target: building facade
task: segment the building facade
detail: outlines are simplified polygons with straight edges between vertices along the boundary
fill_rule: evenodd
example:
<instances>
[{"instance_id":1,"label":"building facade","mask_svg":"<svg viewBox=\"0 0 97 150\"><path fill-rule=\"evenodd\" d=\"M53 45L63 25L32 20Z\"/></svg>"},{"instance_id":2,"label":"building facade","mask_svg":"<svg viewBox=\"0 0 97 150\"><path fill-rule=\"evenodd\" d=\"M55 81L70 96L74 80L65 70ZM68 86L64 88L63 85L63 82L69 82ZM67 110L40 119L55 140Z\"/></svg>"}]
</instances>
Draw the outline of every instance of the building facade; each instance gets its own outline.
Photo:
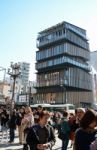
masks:
<instances>
[{"instance_id":1,"label":"building facade","mask_svg":"<svg viewBox=\"0 0 97 150\"><path fill-rule=\"evenodd\" d=\"M3 95L3 98L9 97L10 95L10 84L6 82L0 82L0 94Z\"/></svg>"},{"instance_id":2,"label":"building facade","mask_svg":"<svg viewBox=\"0 0 97 150\"><path fill-rule=\"evenodd\" d=\"M29 82L29 76L30 64L26 62L18 62L18 63L20 66L20 75L16 78L15 82L14 93L14 100L16 104L19 100L19 95L22 94L26 94L27 93L27 89ZM10 100L12 98L13 86L13 82L14 82L13 78L11 78L9 79L10 87Z\"/></svg>"},{"instance_id":3,"label":"building facade","mask_svg":"<svg viewBox=\"0 0 97 150\"><path fill-rule=\"evenodd\" d=\"M90 53L90 65L94 67L93 68L97 71L97 51L94 51Z\"/></svg>"},{"instance_id":4,"label":"building facade","mask_svg":"<svg viewBox=\"0 0 97 150\"><path fill-rule=\"evenodd\" d=\"M93 87L94 95L94 102L97 103L97 51L94 51L90 53L90 59L91 57L90 62L91 67L92 65L92 75L93 81L93 85L94 89Z\"/></svg>"},{"instance_id":5,"label":"building facade","mask_svg":"<svg viewBox=\"0 0 97 150\"><path fill-rule=\"evenodd\" d=\"M21 84L23 85L23 91L25 94L26 90L29 80L29 74L30 68L30 64L26 62L19 62L21 71L20 78L19 80L21 80Z\"/></svg>"},{"instance_id":6,"label":"building facade","mask_svg":"<svg viewBox=\"0 0 97 150\"><path fill-rule=\"evenodd\" d=\"M93 97L92 88L92 78L90 74L90 67L88 63L89 59L90 61L90 57L89 44L86 35L86 30L83 29L71 24L66 22L62 22L39 33L37 40L37 45L38 51L36 52L36 56L37 84L37 93L36 102L39 103L72 103L77 105L90 105L92 102Z\"/></svg>"},{"instance_id":7,"label":"building facade","mask_svg":"<svg viewBox=\"0 0 97 150\"><path fill-rule=\"evenodd\" d=\"M3 105L7 104L5 103L7 98L10 98L10 84L7 82L5 81L3 82L4 81L0 82L0 106Z\"/></svg>"}]
</instances>

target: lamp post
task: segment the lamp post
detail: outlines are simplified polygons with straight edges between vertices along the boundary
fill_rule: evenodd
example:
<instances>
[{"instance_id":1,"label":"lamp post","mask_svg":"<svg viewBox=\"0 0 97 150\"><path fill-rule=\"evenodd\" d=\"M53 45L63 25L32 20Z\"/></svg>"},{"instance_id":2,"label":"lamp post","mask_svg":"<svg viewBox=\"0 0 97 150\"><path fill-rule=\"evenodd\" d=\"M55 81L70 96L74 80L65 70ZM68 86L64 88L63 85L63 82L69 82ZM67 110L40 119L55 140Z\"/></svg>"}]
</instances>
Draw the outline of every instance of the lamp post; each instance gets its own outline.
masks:
<instances>
[{"instance_id":1,"label":"lamp post","mask_svg":"<svg viewBox=\"0 0 97 150\"><path fill-rule=\"evenodd\" d=\"M14 94L15 86L16 78L20 75L21 71L20 73L20 67L19 63L14 63L16 64L11 63L11 67L10 65L11 69L9 67L8 72L8 73L13 80L13 85L12 92L11 105L11 111L14 107Z\"/></svg>"}]
</instances>

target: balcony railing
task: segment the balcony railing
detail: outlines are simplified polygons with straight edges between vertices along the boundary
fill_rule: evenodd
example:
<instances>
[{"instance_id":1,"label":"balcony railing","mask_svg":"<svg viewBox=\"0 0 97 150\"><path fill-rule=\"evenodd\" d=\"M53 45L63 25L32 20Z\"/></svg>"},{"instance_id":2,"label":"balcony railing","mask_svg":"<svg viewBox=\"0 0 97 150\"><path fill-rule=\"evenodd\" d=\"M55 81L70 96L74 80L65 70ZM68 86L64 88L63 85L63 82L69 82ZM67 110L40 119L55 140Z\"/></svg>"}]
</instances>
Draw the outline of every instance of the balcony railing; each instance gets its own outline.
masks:
<instances>
[{"instance_id":1,"label":"balcony railing","mask_svg":"<svg viewBox=\"0 0 97 150\"><path fill-rule=\"evenodd\" d=\"M35 87L42 87L55 86L68 85L69 85L69 83L68 79L64 79L62 82L61 79L59 80L51 80L43 81L39 83L37 83Z\"/></svg>"},{"instance_id":2,"label":"balcony railing","mask_svg":"<svg viewBox=\"0 0 97 150\"><path fill-rule=\"evenodd\" d=\"M50 87L54 88L52 87L57 87L57 88L62 86L65 87L70 87L79 88L83 89L92 90L92 80L89 78L87 78L87 80L82 79L84 80L78 79L71 77L72 78L64 79L62 83L61 81L62 80L60 80L55 83L54 80L49 81L51 80L45 81L40 81L40 82L36 84L36 88L45 88L46 86L46 88Z\"/></svg>"},{"instance_id":3,"label":"balcony railing","mask_svg":"<svg viewBox=\"0 0 97 150\"><path fill-rule=\"evenodd\" d=\"M45 38L45 40L41 42L39 42L38 39L36 44L38 48L48 44L50 44L57 41L61 40L66 38L66 34L61 34L63 35L59 36L49 38Z\"/></svg>"},{"instance_id":4,"label":"balcony railing","mask_svg":"<svg viewBox=\"0 0 97 150\"><path fill-rule=\"evenodd\" d=\"M54 66L59 65L66 63L79 67L86 70L90 71L90 66L87 64L83 64L79 62L64 56L57 59L54 59L49 61L41 62L43 63L38 63L36 64L36 68L37 70L40 69L46 68Z\"/></svg>"},{"instance_id":5,"label":"balcony railing","mask_svg":"<svg viewBox=\"0 0 97 150\"><path fill-rule=\"evenodd\" d=\"M54 42L56 42L63 39L65 40L65 39L70 41L73 42L73 43L78 45L86 49L89 49L89 45L87 41L88 40L84 38L84 39L67 29L65 33L62 32L60 35L52 36L54 35L48 35L42 38L44 39L40 40L41 38L42 37L37 38L37 44L36 44L38 48L43 47L41 46L45 46Z\"/></svg>"}]
</instances>

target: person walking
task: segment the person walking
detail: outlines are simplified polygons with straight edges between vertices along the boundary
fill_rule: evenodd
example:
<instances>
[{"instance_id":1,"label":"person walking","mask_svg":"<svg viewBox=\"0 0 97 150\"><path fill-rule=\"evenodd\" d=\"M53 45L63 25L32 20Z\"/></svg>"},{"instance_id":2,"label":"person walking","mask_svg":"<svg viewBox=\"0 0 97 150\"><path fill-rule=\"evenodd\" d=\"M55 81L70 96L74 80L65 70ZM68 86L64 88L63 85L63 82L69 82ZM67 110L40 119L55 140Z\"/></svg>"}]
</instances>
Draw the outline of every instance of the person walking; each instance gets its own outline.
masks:
<instances>
[{"instance_id":1,"label":"person walking","mask_svg":"<svg viewBox=\"0 0 97 150\"><path fill-rule=\"evenodd\" d=\"M78 127L79 129L80 125L80 122L83 117L85 113L85 109L83 108L77 108L75 111L76 120L76 124Z\"/></svg>"},{"instance_id":2,"label":"person walking","mask_svg":"<svg viewBox=\"0 0 97 150\"><path fill-rule=\"evenodd\" d=\"M60 124L60 129L58 137L62 140L62 150L67 150L67 147L69 142L70 128L68 121L68 112L64 111L62 120Z\"/></svg>"},{"instance_id":3,"label":"person walking","mask_svg":"<svg viewBox=\"0 0 97 150\"><path fill-rule=\"evenodd\" d=\"M23 134L24 136L22 126L21 124L22 120L24 117L25 113L25 109L23 108L22 108L18 111L17 116L16 125L18 126L18 130L19 138L19 143L22 144L23 142Z\"/></svg>"},{"instance_id":4,"label":"person walking","mask_svg":"<svg viewBox=\"0 0 97 150\"><path fill-rule=\"evenodd\" d=\"M55 141L55 137L53 129L48 123L49 113L46 111L41 111L43 112L39 113L39 118L38 123L31 128L27 136L27 139L26 139L28 146L29 144L30 150L52 150L53 145L54 147Z\"/></svg>"},{"instance_id":5,"label":"person walking","mask_svg":"<svg viewBox=\"0 0 97 150\"><path fill-rule=\"evenodd\" d=\"M90 150L90 146L91 144L95 139L95 134L94 129L96 125L96 115L94 111L92 110L87 110L80 122L80 127L76 132L75 136L74 147L73 149L76 150Z\"/></svg>"},{"instance_id":6,"label":"person walking","mask_svg":"<svg viewBox=\"0 0 97 150\"><path fill-rule=\"evenodd\" d=\"M9 143L13 143L14 141L15 136L16 122L17 117L16 116L16 110L14 109L11 114L8 125L9 125L9 129L10 137Z\"/></svg>"},{"instance_id":7,"label":"person walking","mask_svg":"<svg viewBox=\"0 0 97 150\"><path fill-rule=\"evenodd\" d=\"M74 143L75 133L75 132L78 127L78 125L76 123L76 119L75 114L71 113L70 112L68 123L69 121L70 130L70 134L69 138L71 141L70 149L71 148L72 148Z\"/></svg>"},{"instance_id":8,"label":"person walking","mask_svg":"<svg viewBox=\"0 0 97 150\"><path fill-rule=\"evenodd\" d=\"M8 128L7 123L9 119L9 115L7 111L5 110L4 109L1 115L1 125L2 129L1 127L2 133L2 142L4 139L4 133L6 133L6 137L5 135L6 138L6 141L8 141Z\"/></svg>"},{"instance_id":9,"label":"person walking","mask_svg":"<svg viewBox=\"0 0 97 150\"><path fill-rule=\"evenodd\" d=\"M24 146L23 144L23 148L24 150L27 144L26 143L26 138L30 128L34 125L34 120L33 113L30 107L28 106L26 106L25 109L25 113L21 123L22 127L22 132L24 135L23 134L24 138L23 142Z\"/></svg>"}]
</instances>

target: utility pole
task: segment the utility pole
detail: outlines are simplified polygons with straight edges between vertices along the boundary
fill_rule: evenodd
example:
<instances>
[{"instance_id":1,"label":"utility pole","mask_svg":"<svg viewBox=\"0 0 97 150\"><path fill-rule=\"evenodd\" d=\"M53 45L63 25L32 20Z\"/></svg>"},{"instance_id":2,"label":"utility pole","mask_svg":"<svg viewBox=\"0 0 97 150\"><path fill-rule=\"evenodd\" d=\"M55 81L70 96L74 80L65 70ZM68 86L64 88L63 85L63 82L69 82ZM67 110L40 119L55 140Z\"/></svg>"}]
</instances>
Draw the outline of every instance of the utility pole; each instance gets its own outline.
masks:
<instances>
[{"instance_id":1,"label":"utility pole","mask_svg":"<svg viewBox=\"0 0 97 150\"><path fill-rule=\"evenodd\" d=\"M13 108L14 110L15 101L14 100L14 96L15 86L16 78L20 75L21 71L20 73L20 67L19 63L14 63L16 64L11 63L9 70L8 68L8 73L13 80L13 85L12 92L11 105L11 112Z\"/></svg>"}]
</instances>

